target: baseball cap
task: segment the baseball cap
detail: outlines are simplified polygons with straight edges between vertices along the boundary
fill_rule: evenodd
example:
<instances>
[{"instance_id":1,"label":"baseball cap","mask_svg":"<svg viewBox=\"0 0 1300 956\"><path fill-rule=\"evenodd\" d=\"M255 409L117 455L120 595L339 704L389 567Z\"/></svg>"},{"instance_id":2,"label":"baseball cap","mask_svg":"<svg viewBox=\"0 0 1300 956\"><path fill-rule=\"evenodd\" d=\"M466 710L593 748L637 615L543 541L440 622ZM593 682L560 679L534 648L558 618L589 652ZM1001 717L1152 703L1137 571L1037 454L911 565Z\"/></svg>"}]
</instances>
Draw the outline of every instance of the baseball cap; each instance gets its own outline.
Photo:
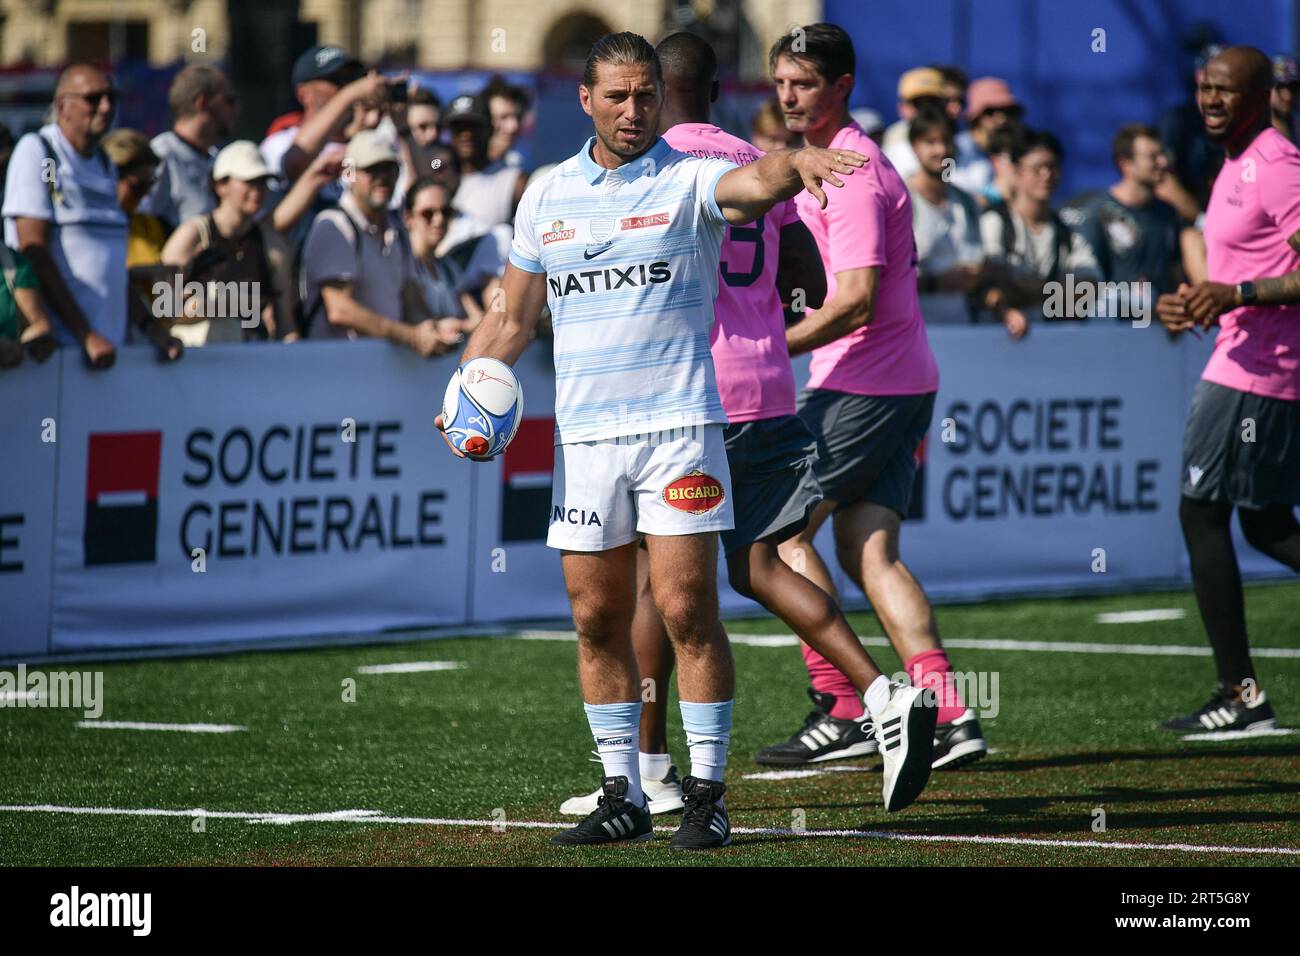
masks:
<instances>
[{"instance_id":1,"label":"baseball cap","mask_svg":"<svg viewBox=\"0 0 1300 956\"><path fill-rule=\"evenodd\" d=\"M398 149L391 137L378 130L363 130L355 135L348 144L345 155L345 161L351 161L357 169L366 169L378 164L388 162L396 163L400 161Z\"/></svg>"},{"instance_id":2,"label":"baseball cap","mask_svg":"<svg viewBox=\"0 0 1300 956\"><path fill-rule=\"evenodd\" d=\"M1272 58L1274 84L1278 86L1287 86L1300 84L1300 64L1295 57L1280 53Z\"/></svg>"},{"instance_id":3,"label":"baseball cap","mask_svg":"<svg viewBox=\"0 0 1300 956\"><path fill-rule=\"evenodd\" d=\"M218 153L213 166L212 177L214 181L232 178L246 182L274 176L272 169L267 165L255 143L247 140L231 142Z\"/></svg>"},{"instance_id":4,"label":"baseball cap","mask_svg":"<svg viewBox=\"0 0 1300 956\"><path fill-rule=\"evenodd\" d=\"M968 87L966 118L972 121L987 111L995 109L1023 109L1022 105L1015 97L1006 81L1000 78L990 76L977 79Z\"/></svg>"},{"instance_id":5,"label":"baseball cap","mask_svg":"<svg viewBox=\"0 0 1300 956\"><path fill-rule=\"evenodd\" d=\"M919 67L907 71L902 74L898 83L898 97L900 101L909 101L922 96L942 97L943 93L943 76L938 70L928 67Z\"/></svg>"},{"instance_id":6,"label":"baseball cap","mask_svg":"<svg viewBox=\"0 0 1300 956\"><path fill-rule=\"evenodd\" d=\"M296 59L291 74L292 82L294 86L314 80L332 80L348 66L358 70L364 69L362 63L348 54L343 48L329 45L311 47Z\"/></svg>"},{"instance_id":7,"label":"baseball cap","mask_svg":"<svg viewBox=\"0 0 1300 956\"><path fill-rule=\"evenodd\" d=\"M474 123L490 127L490 117L476 96L469 94L463 94L455 97L451 102L444 123L445 127L457 123Z\"/></svg>"}]
</instances>

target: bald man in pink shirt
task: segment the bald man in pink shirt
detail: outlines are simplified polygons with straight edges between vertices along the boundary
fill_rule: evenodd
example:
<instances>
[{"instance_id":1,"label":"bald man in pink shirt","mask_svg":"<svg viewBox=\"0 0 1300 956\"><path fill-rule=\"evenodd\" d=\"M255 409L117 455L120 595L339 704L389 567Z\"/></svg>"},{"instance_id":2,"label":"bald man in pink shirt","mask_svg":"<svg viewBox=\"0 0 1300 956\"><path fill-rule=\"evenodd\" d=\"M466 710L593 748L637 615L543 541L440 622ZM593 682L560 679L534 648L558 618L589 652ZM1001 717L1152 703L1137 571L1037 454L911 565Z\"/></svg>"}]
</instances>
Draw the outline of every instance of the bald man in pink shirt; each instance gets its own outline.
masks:
<instances>
[{"instance_id":1,"label":"bald man in pink shirt","mask_svg":"<svg viewBox=\"0 0 1300 956\"><path fill-rule=\"evenodd\" d=\"M1291 569L1300 571L1300 526L1292 508L1300 502L1300 149L1270 126L1271 63L1262 52L1252 47L1230 47L1209 60L1198 84L1197 101L1209 138L1225 147L1226 159L1214 183L1204 225L1209 279L1160 297L1156 313L1173 333L1219 325L1214 349L1195 391L1184 436L1180 517L1199 609L1214 655L1219 683L1211 700L1198 710L1166 721L1163 728L1175 732L1234 732L1242 736L1274 730L1277 721L1251 661L1245 621L1244 594L1229 526L1234 507L1248 543Z\"/></svg>"}]
</instances>

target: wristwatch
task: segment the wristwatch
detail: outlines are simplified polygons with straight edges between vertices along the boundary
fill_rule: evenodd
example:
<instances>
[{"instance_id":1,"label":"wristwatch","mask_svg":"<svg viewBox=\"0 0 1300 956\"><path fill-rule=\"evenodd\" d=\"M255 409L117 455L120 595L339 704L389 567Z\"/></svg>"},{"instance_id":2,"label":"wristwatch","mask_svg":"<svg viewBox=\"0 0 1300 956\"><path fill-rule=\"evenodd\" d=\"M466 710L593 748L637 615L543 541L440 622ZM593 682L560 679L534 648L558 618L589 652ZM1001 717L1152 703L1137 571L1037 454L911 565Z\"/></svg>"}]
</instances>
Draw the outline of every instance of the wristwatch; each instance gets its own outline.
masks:
<instances>
[{"instance_id":1,"label":"wristwatch","mask_svg":"<svg viewBox=\"0 0 1300 956\"><path fill-rule=\"evenodd\" d=\"M1257 301L1257 293L1254 281L1245 281L1237 284L1237 290L1243 305L1254 305Z\"/></svg>"}]
</instances>

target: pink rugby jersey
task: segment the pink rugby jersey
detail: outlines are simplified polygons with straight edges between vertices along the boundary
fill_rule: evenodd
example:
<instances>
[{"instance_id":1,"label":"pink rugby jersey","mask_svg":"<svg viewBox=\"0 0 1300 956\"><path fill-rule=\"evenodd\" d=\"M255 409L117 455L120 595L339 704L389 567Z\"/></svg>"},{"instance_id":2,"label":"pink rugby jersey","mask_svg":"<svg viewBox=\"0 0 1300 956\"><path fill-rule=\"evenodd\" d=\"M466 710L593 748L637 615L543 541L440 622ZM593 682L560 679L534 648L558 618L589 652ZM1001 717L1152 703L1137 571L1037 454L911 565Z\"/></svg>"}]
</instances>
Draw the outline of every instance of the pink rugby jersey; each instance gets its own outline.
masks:
<instances>
[{"instance_id":1,"label":"pink rugby jersey","mask_svg":"<svg viewBox=\"0 0 1300 956\"><path fill-rule=\"evenodd\" d=\"M838 131L828 147L854 150L869 157L869 163L843 179L844 188L826 188L828 204L824 211L806 189L794 198L801 217L817 241L827 275L827 300L836 293L835 273L877 265L881 271L872 322L812 351L809 386L862 395L895 395L924 394L938 389L939 376L918 302L916 279L916 252L911 204L906 185L879 147L853 122Z\"/></svg>"},{"instance_id":2,"label":"pink rugby jersey","mask_svg":"<svg viewBox=\"0 0 1300 956\"><path fill-rule=\"evenodd\" d=\"M795 410L795 386L786 345L784 314L775 282L779 258L779 232L782 227L800 220L792 199L776 205L761 218L748 226L729 225L724 234L719 263L719 280L710 345L720 397L729 422L736 423L793 414ZM709 123L683 123L670 128L662 137L676 150L702 158L723 158L742 166L763 156L759 149Z\"/></svg>"},{"instance_id":3,"label":"pink rugby jersey","mask_svg":"<svg viewBox=\"0 0 1300 956\"><path fill-rule=\"evenodd\" d=\"M1300 231L1300 149L1269 126L1236 158L1227 158L1216 179L1206 213L1205 233L1210 280L1228 284L1279 276L1300 267L1300 254L1288 245L1288 238ZM1300 305L1246 305L1223 314L1212 354L1202 375L1205 380L1241 391L1289 401L1300 401Z\"/></svg>"}]
</instances>

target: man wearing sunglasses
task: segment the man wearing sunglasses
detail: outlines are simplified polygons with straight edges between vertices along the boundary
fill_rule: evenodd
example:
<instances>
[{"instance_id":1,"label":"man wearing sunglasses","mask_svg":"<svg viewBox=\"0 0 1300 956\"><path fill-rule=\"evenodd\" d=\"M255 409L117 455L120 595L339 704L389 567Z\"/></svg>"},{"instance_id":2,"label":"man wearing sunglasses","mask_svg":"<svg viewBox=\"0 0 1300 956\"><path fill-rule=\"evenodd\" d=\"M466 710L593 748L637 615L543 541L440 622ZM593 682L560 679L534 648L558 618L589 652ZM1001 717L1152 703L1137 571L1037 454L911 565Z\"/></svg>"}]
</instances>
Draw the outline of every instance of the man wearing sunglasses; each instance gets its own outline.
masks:
<instances>
[{"instance_id":1,"label":"man wearing sunglasses","mask_svg":"<svg viewBox=\"0 0 1300 956\"><path fill-rule=\"evenodd\" d=\"M970 128L958 134L955 143L957 148L956 165L952 177L952 183L972 195L984 205L989 201L988 189L994 178L994 170L989 155L991 138L996 130L1021 119L1025 110L1005 80L995 77L982 77L971 83L967 92L967 121Z\"/></svg>"},{"instance_id":2,"label":"man wearing sunglasses","mask_svg":"<svg viewBox=\"0 0 1300 956\"><path fill-rule=\"evenodd\" d=\"M3 210L6 242L28 257L55 322L55 332L62 346L80 346L93 368L109 368L126 336L127 271L126 266L127 219L117 201L117 174L100 145L112 123L118 95L108 75L89 64L72 64L60 74L55 91L55 121L22 138L16 146L7 173Z\"/></svg>"}]
</instances>

